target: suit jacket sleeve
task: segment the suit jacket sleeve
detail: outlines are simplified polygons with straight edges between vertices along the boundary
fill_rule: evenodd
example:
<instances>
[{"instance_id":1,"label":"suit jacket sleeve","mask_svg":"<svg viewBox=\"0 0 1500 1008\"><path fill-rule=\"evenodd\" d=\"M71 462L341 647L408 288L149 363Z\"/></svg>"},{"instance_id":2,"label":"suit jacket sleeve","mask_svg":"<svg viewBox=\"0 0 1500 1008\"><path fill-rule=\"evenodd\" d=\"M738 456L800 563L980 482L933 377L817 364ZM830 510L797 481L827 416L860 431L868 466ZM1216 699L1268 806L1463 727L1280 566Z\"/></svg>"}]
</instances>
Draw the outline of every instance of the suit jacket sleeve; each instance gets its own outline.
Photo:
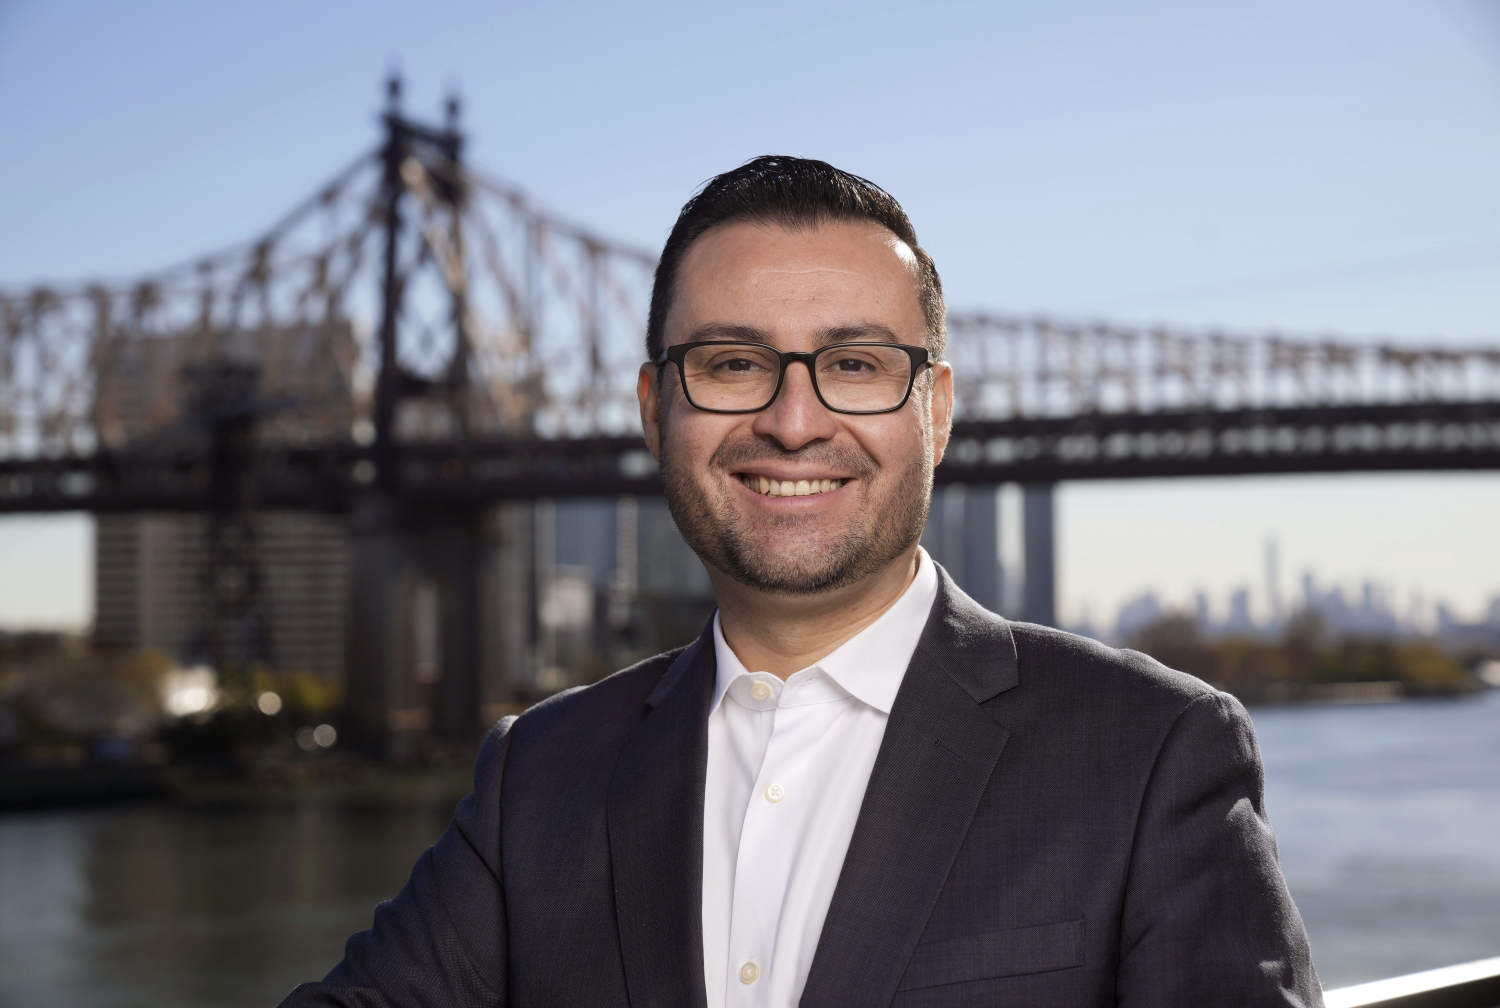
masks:
<instances>
[{"instance_id":1,"label":"suit jacket sleeve","mask_svg":"<svg viewBox=\"0 0 1500 1008\"><path fill-rule=\"evenodd\" d=\"M1121 1006L1201 1008L1205 1006L1322 1006L1321 988L1314 971L1303 925L1280 872L1275 840L1264 810L1262 766L1250 719L1238 701L1222 693L1206 693L1188 704L1165 735L1142 800L1122 917L1118 1001Z\"/></svg>"},{"instance_id":2,"label":"suit jacket sleeve","mask_svg":"<svg viewBox=\"0 0 1500 1008\"><path fill-rule=\"evenodd\" d=\"M396 897L376 907L373 927L349 937L343 961L320 983L302 984L282 1003L281 1008L437 1008L488 1008L507 1005L506 917L500 858L499 807L504 765L514 716L502 720L487 736L477 760L474 792L459 803L449 829L417 861L409 880Z\"/></svg>"}]
</instances>

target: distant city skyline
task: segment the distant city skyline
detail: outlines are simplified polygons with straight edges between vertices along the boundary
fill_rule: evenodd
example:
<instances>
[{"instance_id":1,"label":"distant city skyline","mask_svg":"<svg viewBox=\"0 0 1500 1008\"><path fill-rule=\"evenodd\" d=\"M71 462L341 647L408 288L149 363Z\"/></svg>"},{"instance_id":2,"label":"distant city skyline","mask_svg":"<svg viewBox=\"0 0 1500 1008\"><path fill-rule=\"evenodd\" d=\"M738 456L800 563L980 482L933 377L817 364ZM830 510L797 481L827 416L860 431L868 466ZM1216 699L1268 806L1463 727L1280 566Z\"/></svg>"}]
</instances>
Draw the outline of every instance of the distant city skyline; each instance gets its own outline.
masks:
<instances>
[{"instance_id":1,"label":"distant city skyline","mask_svg":"<svg viewBox=\"0 0 1500 1008\"><path fill-rule=\"evenodd\" d=\"M1063 484L1059 492L1061 615L1064 625L1110 626L1121 605L1154 592L1163 608L1196 613L1199 592L1208 594L1217 620L1227 618L1230 598L1237 589L1247 590L1247 609L1257 626L1267 620L1267 542L1277 543L1277 586L1284 616L1303 603L1303 574L1310 572L1318 586L1340 589L1353 600L1367 581L1392 597L1391 605L1404 620L1414 594L1423 599L1424 618L1436 626L1440 604L1459 622L1482 621L1500 587L1500 479L1484 473L1416 473L1163 480ZM1403 521L1369 522L1362 513L1384 508L1410 515Z\"/></svg>"},{"instance_id":2,"label":"distant city skyline","mask_svg":"<svg viewBox=\"0 0 1500 1008\"><path fill-rule=\"evenodd\" d=\"M1067 628L1121 646L1144 627L1168 615L1188 615L1194 619L1207 636L1279 636L1293 618L1310 611L1321 617L1329 637L1398 638L1408 636L1454 637L1479 631L1500 639L1500 590L1475 618L1464 618L1443 600L1424 598L1420 592L1411 592L1402 607L1394 589L1369 579L1357 585L1321 585L1312 571L1303 571L1301 590L1294 602L1274 616L1266 605L1255 606L1250 586L1233 587L1218 605L1203 589L1195 592L1191 607L1165 603L1154 591L1147 590L1123 603L1108 623L1080 623Z\"/></svg>"}]
</instances>

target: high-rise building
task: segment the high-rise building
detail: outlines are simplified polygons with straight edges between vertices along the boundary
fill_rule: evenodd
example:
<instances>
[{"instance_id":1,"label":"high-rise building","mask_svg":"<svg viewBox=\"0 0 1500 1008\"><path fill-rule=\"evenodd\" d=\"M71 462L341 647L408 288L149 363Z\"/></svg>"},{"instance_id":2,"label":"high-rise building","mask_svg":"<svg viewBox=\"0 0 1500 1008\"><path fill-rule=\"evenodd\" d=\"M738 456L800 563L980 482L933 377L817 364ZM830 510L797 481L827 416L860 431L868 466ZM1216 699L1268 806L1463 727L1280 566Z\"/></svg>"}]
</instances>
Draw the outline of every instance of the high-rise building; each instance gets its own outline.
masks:
<instances>
[{"instance_id":1,"label":"high-rise building","mask_svg":"<svg viewBox=\"0 0 1500 1008\"><path fill-rule=\"evenodd\" d=\"M161 650L180 662L212 661L224 614L208 601L222 594L223 579L255 580L251 610L230 614L239 624L232 633L254 633L258 643L245 654L285 671L304 671L331 678L343 675L351 537L346 517L311 513L257 512L252 508L236 515L235 534L249 536L250 561L213 569L213 520L204 514L102 514L96 517L95 584L95 638L103 644ZM350 373L357 355L353 334L347 321L243 331L195 327L164 334L140 333L106 342L98 361L92 411L104 448L147 450L206 435L220 402L227 367L243 377L235 407L255 416L255 444L311 446L348 440L356 410Z\"/></svg>"},{"instance_id":2,"label":"high-rise building","mask_svg":"<svg viewBox=\"0 0 1500 1008\"><path fill-rule=\"evenodd\" d=\"M207 516L182 514L100 514L96 519L95 568L95 640L106 645L159 650L182 663L203 661L207 587ZM331 679L343 676L350 544L347 519L311 513L265 512L254 516L267 660L280 670L308 672Z\"/></svg>"}]
</instances>

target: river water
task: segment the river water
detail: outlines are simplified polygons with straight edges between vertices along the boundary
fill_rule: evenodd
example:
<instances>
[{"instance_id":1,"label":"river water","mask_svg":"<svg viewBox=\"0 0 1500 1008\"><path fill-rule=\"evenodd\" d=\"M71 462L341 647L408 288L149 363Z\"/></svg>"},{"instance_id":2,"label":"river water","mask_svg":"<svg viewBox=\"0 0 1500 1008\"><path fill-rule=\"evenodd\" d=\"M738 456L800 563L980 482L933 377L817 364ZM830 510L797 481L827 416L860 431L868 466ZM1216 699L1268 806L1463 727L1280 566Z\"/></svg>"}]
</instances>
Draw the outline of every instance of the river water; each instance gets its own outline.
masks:
<instances>
[{"instance_id":1,"label":"river water","mask_svg":"<svg viewBox=\"0 0 1500 1008\"><path fill-rule=\"evenodd\" d=\"M432 802L383 807L308 806L211 811L153 805L0 815L0 1006L36 1008L231 1008L274 1005L297 982L319 978L339 957L346 934L369 925L373 904L397 891L416 856L443 829L451 808ZM1280 840L1283 868L1309 928L1316 963L1327 987L1500 954L1500 689L1474 699L1369 705L1257 709L1253 713L1266 762L1268 807Z\"/></svg>"},{"instance_id":2,"label":"river water","mask_svg":"<svg viewBox=\"0 0 1500 1008\"><path fill-rule=\"evenodd\" d=\"M1500 689L1472 698L1368 705L1261 708L1252 710L1266 766L1268 811L1277 834L1284 873L1309 930L1315 963L1327 988L1500 954Z\"/></svg>"}]
</instances>

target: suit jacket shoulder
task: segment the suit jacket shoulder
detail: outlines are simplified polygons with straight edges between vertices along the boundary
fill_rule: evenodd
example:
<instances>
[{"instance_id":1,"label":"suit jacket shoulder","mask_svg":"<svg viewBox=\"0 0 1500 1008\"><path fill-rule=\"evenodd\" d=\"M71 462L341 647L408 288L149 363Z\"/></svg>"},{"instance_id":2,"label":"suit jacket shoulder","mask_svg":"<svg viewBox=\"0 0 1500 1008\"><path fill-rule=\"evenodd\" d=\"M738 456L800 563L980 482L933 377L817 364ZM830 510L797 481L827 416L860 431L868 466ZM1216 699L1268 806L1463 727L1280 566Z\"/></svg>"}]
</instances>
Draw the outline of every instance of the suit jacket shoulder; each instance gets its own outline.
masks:
<instances>
[{"instance_id":1,"label":"suit jacket shoulder","mask_svg":"<svg viewBox=\"0 0 1500 1008\"><path fill-rule=\"evenodd\" d=\"M688 646L683 646L649 657L589 685L574 687L555 694L529 708L517 718L516 728L524 732L566 730L579 726L596 726L600 723L639 715L652 691L658 686L663 675Z\"/></svg>"},{"instance_id":2,"label":"suit jacket shoulder","mask_svg":"<svg viewBox=\"0 0 1500 1008\"><path fill-rule=\"evenodd\" d=\"M545 779L556 773L571 775L593 771L608 776L621 745L648 712L655 694L663 685L664 676L693 644L644 659L595 683L565 690L533 705L516 718L510 730L509 763L514 769L506 773L507 784L533 779L539 773Z\"/></svg>"},{"instance_id":3,"label":"suit jacket shoulder","mask_svg":"<svg viewBox=\"0 0 1500 1008\"><path fill-rule=\"evenodd\" d=\"M1022 676L1029 684L1046 689L1076 691L1081 700L1109 704L1122 704L1141 710L1179 711L1202 695L1218 692L1209 684L1185 672L1175 670L1138 651L1110 647L1092 639L1036 624L1011 623Z\"/></svg>"}]
</instances>

